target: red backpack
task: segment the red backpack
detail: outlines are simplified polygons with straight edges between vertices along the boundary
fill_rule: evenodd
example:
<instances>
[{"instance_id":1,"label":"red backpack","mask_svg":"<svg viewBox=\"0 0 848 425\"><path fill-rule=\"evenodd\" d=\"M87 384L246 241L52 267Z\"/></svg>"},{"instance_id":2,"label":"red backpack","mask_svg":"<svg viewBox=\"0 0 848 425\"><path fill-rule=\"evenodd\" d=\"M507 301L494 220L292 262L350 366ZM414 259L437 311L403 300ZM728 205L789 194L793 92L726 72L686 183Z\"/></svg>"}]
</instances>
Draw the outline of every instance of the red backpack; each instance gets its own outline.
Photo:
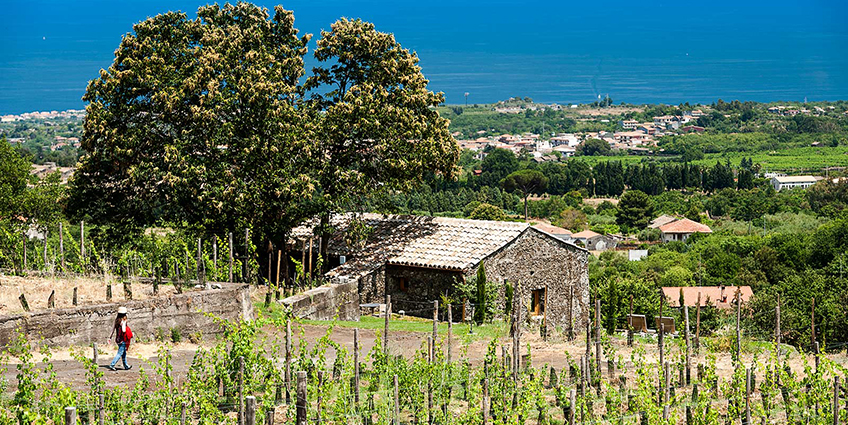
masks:
<instances>
[{"instance_id":1,"label":"red backpack","mask_svg":"<svg viewBox=\"0 0 848 425\"><path fill-rule=\"evenodd\" d=\"M126 330L124 333L124 341L125 343L128 348L133 337L133 334L129 325L126 326Z\"/></svg>"}]
</instances>

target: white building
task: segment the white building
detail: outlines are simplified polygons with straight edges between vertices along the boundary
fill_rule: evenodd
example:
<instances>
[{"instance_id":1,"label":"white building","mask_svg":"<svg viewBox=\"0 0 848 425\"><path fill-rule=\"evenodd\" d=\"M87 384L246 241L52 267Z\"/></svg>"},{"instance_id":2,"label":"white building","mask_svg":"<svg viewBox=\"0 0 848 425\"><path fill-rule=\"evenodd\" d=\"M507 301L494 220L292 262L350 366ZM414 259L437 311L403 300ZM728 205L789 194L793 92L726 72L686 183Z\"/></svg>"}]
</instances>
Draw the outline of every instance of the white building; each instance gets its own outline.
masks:
<instances>
[{"instance_id":1,"label":"white building","mask_svg":"<svg viewBox=\"0 0 848 425\"><path fill-rule=\"evenodd\" d=\"M784 189L789 189L800 188L805 189L815 184L820 178L812 176L778 176L771 179L772 185L777 192Z\"/></svg>"}]
</instances>

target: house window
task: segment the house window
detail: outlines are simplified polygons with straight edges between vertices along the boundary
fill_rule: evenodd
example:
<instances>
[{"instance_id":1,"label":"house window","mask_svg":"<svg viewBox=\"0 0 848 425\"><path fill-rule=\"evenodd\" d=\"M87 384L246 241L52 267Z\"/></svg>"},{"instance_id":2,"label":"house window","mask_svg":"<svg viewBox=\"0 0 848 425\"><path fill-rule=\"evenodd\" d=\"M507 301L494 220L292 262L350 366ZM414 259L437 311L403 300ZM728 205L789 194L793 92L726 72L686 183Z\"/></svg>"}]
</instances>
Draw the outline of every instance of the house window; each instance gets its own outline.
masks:
<instances>
[{"instance_id":1,"label":"house window","mask_svg":"<svg viewBox=\"0 0 848 425\"><path fill-rule=\"evenodd\" d=\"M400 291L405 292L409 291L408 290L408 282L406 277L402 277L400 278L399 279L399 287Z\"/></svg>"},{"instance_id":2,"label":"house window","mask_svg":"<svg viewBox=\"0 0 848 425\"><path fill-rule=\"evenodd\" d=\"M538 289L531 292L531 313L536 316L540 316L544 314L545 291L544 289Z\"/></svg>"}]
</instances>

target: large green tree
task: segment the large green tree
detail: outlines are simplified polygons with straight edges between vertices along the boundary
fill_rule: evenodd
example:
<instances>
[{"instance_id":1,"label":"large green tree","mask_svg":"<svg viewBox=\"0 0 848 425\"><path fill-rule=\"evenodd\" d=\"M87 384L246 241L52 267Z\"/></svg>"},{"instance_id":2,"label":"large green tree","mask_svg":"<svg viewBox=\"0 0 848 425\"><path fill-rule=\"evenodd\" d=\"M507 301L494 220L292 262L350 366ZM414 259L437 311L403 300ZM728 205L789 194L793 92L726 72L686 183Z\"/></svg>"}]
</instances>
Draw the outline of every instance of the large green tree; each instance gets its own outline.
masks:
<instances>
[{"instance_id":1,"label":"large green tree","mask_svg":"<svg viewBox=\"0 0 848 425\"><path fill-rule=\"evenodd\" d=\"M521 193L524 201L524 214L525 222L528 218L528 198L530 194L540 194L545 192L548 182L548 178L543 175L540 171L529 169L524 169L510 174L500 182L505 191L509 192L513 192L517 191Z\"/></svg>"},{"instance_id":2,"label":"large green tree","mask_svg":"<svg viewBox=\"0 0 848 425\"><path fill-rule=\"evenodd\" d=\"M629 229L640 229L645 227L652 218L653 214L653 204L649 196L643 192L636 190L629 190L623 194L618 205L618 211L616 217L616 223Z\"/></svg>"},{"instance_id":3,"label":"large green tree","mask_svg":"<svg viewBox=\"0 0 848 425\"><path fill-rule=\"evenodd\" d=\"M431 172L451 178L457 173L456 165L459 158L459 148L448 129L448 121L440 116L434 108L445 101L443 94L430 91L415 54L402 47L391 34L376 31L373 24L357 20L341 19L321 34L314 56L319 63L305 85L314 92L307 105L317 123L312 168L319 184L315 203L321 215L322 248L325 256L331 231L328 227L330 212L352 208L363 196L379 191L407 190L419 184Z\"/></svg>"},{"instance_id":4,"label":"large green tree","mask_svg":"<svg viewBox=\"0 0 848 425\"><path fill-rule=\"evenodd\" d=\"M88 216L94 223L109 225L116 240L145 226L163 222L195 226L210 233L222 233L243 226L253 228L255 240L280 240L288 229L304 217L297 203L312 193L314 186L304 159L313 153L307 134L311 128L298 107L299 80L304 74L303 57L309 36L299 37L292 12L277 7L271 17L266 9L247 3L201 6L194 20L180 12L169 12L137 23L116 50L114 63L89 84L83 100L89 102L81 142L86 153L73 179L69 212L78 217Z\"/></svg>"}]
</instances>

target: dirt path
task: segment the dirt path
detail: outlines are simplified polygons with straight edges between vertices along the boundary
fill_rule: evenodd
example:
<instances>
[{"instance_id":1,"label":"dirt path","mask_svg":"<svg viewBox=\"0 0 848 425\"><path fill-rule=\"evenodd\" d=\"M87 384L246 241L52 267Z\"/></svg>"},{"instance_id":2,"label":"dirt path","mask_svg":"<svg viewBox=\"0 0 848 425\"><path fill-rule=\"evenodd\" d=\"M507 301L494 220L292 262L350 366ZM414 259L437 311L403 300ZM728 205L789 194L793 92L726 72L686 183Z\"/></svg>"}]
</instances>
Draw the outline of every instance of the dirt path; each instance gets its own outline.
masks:
<instances>
[{"instance_id":1,"label":"dirt path","mask_svg":"<svg viewBox=\"0 0 848 425\"><path fill-rule=\"evenodd\" d=\"M158 346L153 344L136 344L131 347L128 361L133 367L128 371L110 371L106 368L115 353L114 345L101 349L98 363L104 374L106 386L110 388L118 386L132 386L138 378L141 368L148 372L148 376L153 375L153 366L158 360ZM546 342L533 335L524 335L521 345L530 344L533 366L550 365L560 370L567 365L566 351L575 360L586 352L585 340L570 342L560 341ZM71 349L66 348L53 353L51 360L58 381L83 389L86 385L84 367L71 356ZM390 334L390 351L409 358L421 347L429 334L397 331ZM194 344L181 343L168 346L172 357L173 375L178 381L184 379L199 346ZM464 347L459 340L460 336L455 336L453 351L454 360L466 358L474 365L481 363L485 356L489 341L477 340ZM301 331L311 346L326 333L327 327L304 325L293 328L296 343ZM353 350L353 328L335 327L331 338L349 351ZM734 370L729 353L717 355L717 369L720 377L727 378ZM625 367L632 370L630 362L631 350L623 341L614 339L612 344L618 357L625 362ZM360 330L360 336L363 359L375 344L375 332L371 330ZM8 391L14 391L16 384L16 359L11 359L3 376L9 383ZM656 344L644 343L645 361L656 362L658 356ZM789 364L795 372L803 372L803 361L801 353L793 352ZM283 333L275 329L267 329L268 333L276 336L268 339L277 341L268 344L281 344L278 351L282 352ZM669 342L665 359L672 363L677 357L678 349ZM848 359L844 352L830 357L842 366L848 366ZM693 356L692 361L693 368L704 360L706 350L699 356ZM327 364L335 359L335 351L331 349L326 352ZM75 351L81 351L90 358L92 349L76 347ZM750 363L753 355L744 355L745 363ZM39 369L44 370L47 364L39 362ZM510 344L504 338L501 343ZM763 359L765 355L760 353L759 358ZM277 359L282 368L282 359ZM526 353L526 348L522 347L522 353ZM37 353L35 359L41 359ZM207 347L213 344L202 344Z\"/></svg>"}]
</instances>

